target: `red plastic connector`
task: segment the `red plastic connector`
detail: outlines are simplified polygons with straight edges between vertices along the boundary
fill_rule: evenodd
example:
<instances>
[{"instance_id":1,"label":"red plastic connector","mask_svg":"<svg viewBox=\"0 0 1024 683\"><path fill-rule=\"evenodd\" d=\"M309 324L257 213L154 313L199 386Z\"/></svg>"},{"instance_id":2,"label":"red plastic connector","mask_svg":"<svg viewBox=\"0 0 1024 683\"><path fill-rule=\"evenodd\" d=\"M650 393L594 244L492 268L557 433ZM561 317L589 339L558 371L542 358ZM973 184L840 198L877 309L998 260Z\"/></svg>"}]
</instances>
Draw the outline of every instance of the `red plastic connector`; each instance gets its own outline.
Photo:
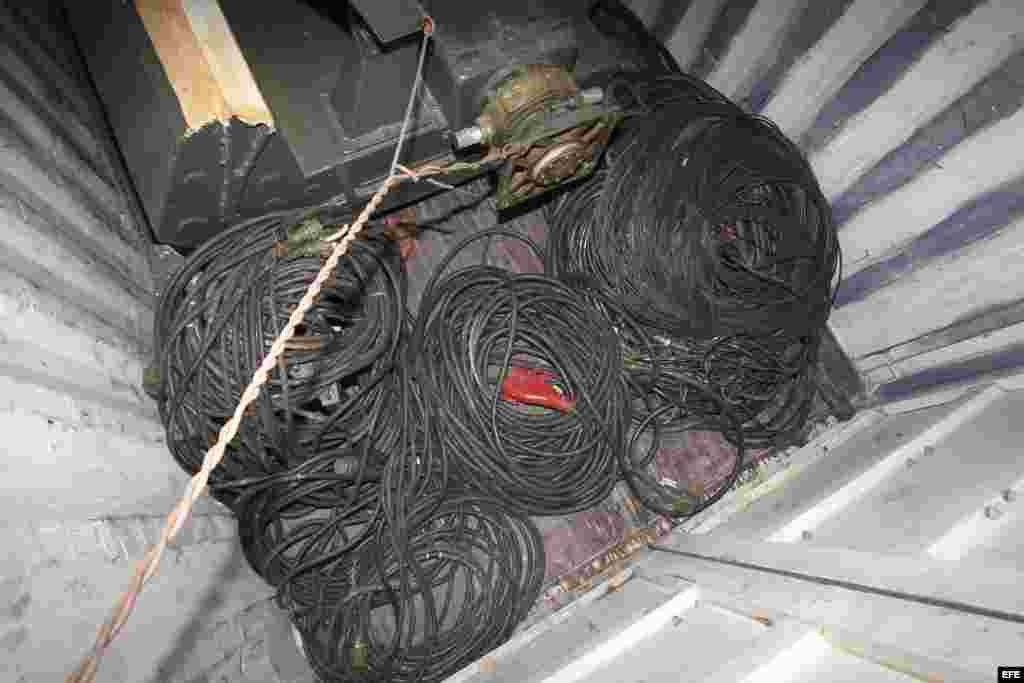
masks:
<instances>
[{"instance_id":1,"label":"red plastic connector","mask_svg":"<svg viewBox=\"0 0 1024 683\"><path fill-rule=\"evenodd\" d=\"M502 397L507 400L554 409L564 413L572 411L574 407L574 401L569 397L554 373L541 369L512 366L502 383Z\"/></svg>"}]
</instances>

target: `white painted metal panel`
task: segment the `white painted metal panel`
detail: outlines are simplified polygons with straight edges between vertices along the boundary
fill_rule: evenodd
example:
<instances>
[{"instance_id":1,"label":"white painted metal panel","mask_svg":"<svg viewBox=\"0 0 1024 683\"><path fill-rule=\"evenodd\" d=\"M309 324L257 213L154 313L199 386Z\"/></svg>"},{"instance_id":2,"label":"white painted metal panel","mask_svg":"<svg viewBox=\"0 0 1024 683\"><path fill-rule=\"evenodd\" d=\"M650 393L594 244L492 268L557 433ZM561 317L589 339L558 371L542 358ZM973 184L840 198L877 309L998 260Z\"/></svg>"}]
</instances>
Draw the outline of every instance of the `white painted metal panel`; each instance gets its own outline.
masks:
<instances>
[{"instance_id":1,"label":"white painted metal panel","mask_svg":"<svg viewBox=\"0 0 1024 683\"><path fill-rule=\"evenodd\" d=\"M1018 220L991 238L965 246L955 253L937 260L872 293L866 298L835 310L830 320L833 329L848 354L855 358L913 339L929 331L949 325L979 310L1016 301L1024 296L1024 278L1020 278L1020 265L1024 256L1024 220Z\"/></svg>"},{"instance_id":2,"label":"white painted metal panel","mask_svg":"<svg viewBox=\"0 0 1024 683\"><path fill-rule=\"evenodd\" d=\"M741 30L733 39L727 51L706 80L731 99L741 99L747 95L757 80L771 65L779 54L786 36L792 29L795 21L809 0L760 0L748 16Z\"/></svg>"},{"instance_id":3,"label":"white painted metal panel","mask_svg":"<svg viewBox=\"0 0 1024 683\"><path fill-rule=\"evenodd\" d=\"M145 628L126 628L105 658L98 680L141 683L148 681L193 680L241 645L242 635L232 619L250 605L267 598L272 591L250 571L234 543L203 544L172 554L169 568L154 578L133 615L133 622L149 625ZM97 625L109 615L111 599L124 589L129 562L112 563L104 558L83 558L51 566L40 566L21 584L32 598L17 624L27 638L12 662L10 652L0 664L0 668L15 664L26 677L19 680L64 680L78 644L92 643ZM215 640L224 650L203 646ZM16 673L4 679L13 683L20 679Z\"/></svg>"},{"instance_id":4,"label":"white painted metal panel","mask_svg":"<svg viewBox=\"0 0 1024 683\"><path fill-rule=\"evenodd\" d=\"M890 0L855 0L808 54L802 57L788 73L775 94L761 113L775 121L786 134L797 140L810 127L821 108L846 82L859 66L901 27L925 4L925 0L912 0L897 2Z\"/></svg>"},{"instance_id":5,"label":"white painted metal panel","mask_svg":"<svg viewBox=\"0 0 1024 683\"><path fill-rule=\"evenodd\" d=\"M69 68L79 56L61 27L27 27L18 21L24 11L56 14L54 6L21 8L0 2L4 39L0 50L0 240L0 434L0 670L3 681L62 680L94 637L147 543L156 540L157 520L184 491L186 476L169 456L154 405L139 388L152 328L152 283L143 226L133 224L128 201L118 194L108 152L111 148L84 82ZM106 657L100 680L142 682L197 680L222 662L241 661L242 631L234 618L271 592L245 565L224 511L207 499L196 510L201 516L188 526L136 608L133 620L153 628L126 629ZM253 680L273 680L250 665ZM35 36L47 37L46 49L33 42Z\"/></svg>"},{"instance_id":6,"label":"white painted metal panel","mask_svg":"<svg viewBox=\"0 0 1024 683\"><path fill-rule=\"evenodd\" d=\"M92 314L104 323L118 329L125 337L143 340L151 326L151 304L125 288L123 282L104 273L104 268L91 262L63 237L61 232L40 216L20 205L0 207L0 266ZM0 150L0 164L5 157L4 151Z\"/></svg>"},{"instance_id":7,"label":"white painted metal panel","mask_svg":"<svg viewBox=\"0 0 1024 683\"><path fill-rule=\"evenodd\" d=\"M963 518L982 512L991 499L1024 476L1024 462L1020 457L1020 442L1015 430L1024 414L1024 395L1003 394L960 424L956 430L937 440L926 455L918 455L906 461L858 501L814 530L814 543L890 553L923 554Z\"/></svg>"},{"instance_id":8,"label":"white painted metal panel","mask_svg":"<svg viewBox=\"0 0 1024 683\"><path fill-rule=\"evenodd\" d=\"M43 70L60 79L61 84L47 78L46 73L40 73L31 67L12 45L0 43L0 61L5 77L22 88L32 100L33 105L38 108L40 114L53 121L59 121L64 135L83 152L83 156L95 163L103 157L102 147L96 137L79 113L85 109L84 100L78 90L78 86L67 86L67 76L41 52L35 52L37 63L49 66ZM73 107L61 104L61 98L72 101ZM0 4L0 17L7 13Z\"/></svg>"},{"instance_id":9,"label":"white painted metal panel","mask_svg":"<svg viewBox=\"0 0 1024 683\"><path fill-rule=\"evenodd\" d=\"M826 147L812 156L812 163L827 198L833 199L850 186L889 152L906 141L917 128L947 107L1018 49L1024 40L1024 17L1018 0L988 0L959 22L914 64L892 88L844 125Z\"/></svg>"},{"instance_id":10,"label":"white painted metal panel","mask_svg":"<svg viewBox=\"0 0 1024 683\"><path fill-rule=\"evenodd\" d=\"M955 403L875 421L834 448L830 448L795 476L783 479L774 487L764 492L742 512L720 522L719 526L705 530L753 537L767 537L779 533L793 521L854 481L867 469L885 460L889 453L900 451L911 453L932 444L928 430L954 414L957 407ZM799 538L805 529L800 527L789 532Z\"/></svg>"},{"instance_id":11,"label":"white painted metal panel","mask_svg":"<svg viewBox=\"0 0 1024 683\"><path fill-rule=\"evenodd\" d=\"M847 442L855 438L864 438L868 434L875 434L875 438L884 438L874 432L873 428L885 418L880 411L864 411L847 423L834 425L802 447L794 448L778 457L759 463L751 480L726 493L718 503L699 514L680 523L679 530L688 533L707 533L756 505L774 492L802 479L805 474L818 467L832 468L835 461L843 462L835 456ZM897 431L896 438L904 438L903 433ZM752 518L744 513L743 518Z\"/></svg>"},{"instance_id":12,"label":"white painted metal panel","mask_svg":"<svg viewBox=\"0 0 1024 683\"><path fill-rule=\"evenodd\" d=\"M644 640L632 646L625 657L619 657L593 672L587 679L593 683L614 683L635 680L637 673L637 661L646 662L643 673L645 683L699 683L715 672L723 663L731 660L754 644L769 630L767 626L716 607L711 603L698 602L694 607L675 616L660 629ZM664 656L666 652L678 653L676 658Z\"/></svg>"},{"instance_id":13,"label":"white painted metal panel","mask_svg":"<svg viewBox=\"0 0 1024 683\"><path fill-rule=\"evenodd\" d=\"M740 604L781 612L818 628L837 629L884 648L907 651L909 661L919 658L951 672L964 672L968 675L946 676L951 680L976 680L990 677L997 664L1013 661L1019 650L1021 624L1013 620L988 617L980 613L1019 615L1024 607L1018 585L1024 578L1018 570L969 565L958 574L958 566L914 556L862 553L834 547L818 548L801 544L760 543L728 537L684 536L675 537L669 547L708 558L682 557L662 552L653 553L643 566L649 571L663 571L688 577L704 591L714 592ZM951 607L957 603L978 610L976 614ZM915 599L886 595L884 591L897 591ZM827 579L823 581L800 578L796 575ZM851 589L847 585L861 586L871 590Z\"/></svg>"},{"instance_id":14,"label":"white painted metal panel","mask_svg":"<svg viewBox=\"0 0 1024 683\"><path fill-rule=\"evenodd\" d=\"M683 70L687 71L697 60L700 55L703 44L726 0L692 0L684 15L669 38L665 42L666 47L671 53Z\"/></svg>"},{"instance_id":15,"label":"white painted metal panel","mask_svg":"<svg viewBox=\"0 0 1024 683\"><path fill-rule=\"evenodd\" d=\"M930 457L940 443L1002 398L1004 392L997 387L993 387L965 401L910 441L895 449L880 451L884 455L867 467L862 459L847 458L845 462L851 464L857 462L858 474L842 486L803 511L767 537L770 541L793 542L810 535L817 535L822 527L837 517L847 517L873 495L897 473L921 459ZM877 455L879 451L868 451L867 455ZM893 520L892 524L898 524L900 520ZM860 457L866 453L857 453Z\"/></svg>"},{"instance_id":16,"label":"white painted metal panel","mask_svg":"<svg viewBox=\"0 0 1024 683\"><path fill-rule=\"evenodd\" d=\"M1024 109L979 132L943 155L933 168L916 177L913 181L857 214L840 230L840 241L844 256L844 271L848 275L867 267L892 250L921 235L970 201L1024 175L1024 157L1006 152L1019 142L1020 132L1024 126Z\"/></svg>"},{"instance_id":17,"label":"white painted metal panel","mask_svg":"<svg viewBox=\"0 0 1024 683\"><path fill-rule=\"evenodd\" d=\"M820 646L820 655L813 656L816 652L786 680L802 683L817 683L825 680L844 683L861 683L867 681L882 683L912 683L918 679L910 675L881 666L876 663L853 655L834 648L819 635L817 641L812 644Z\"/></svg>"},{"instance_id":18,"label":"white painted metal panel","mask_svg":"<svg viewBox=\"0 0 1024 683\"><path fill-rule=\"evenodd\" d=\"M112 227L103 223L72 193L57 172L46 166L48 159L35 157L31 150L19 148L13 140L5 140L4 148L0 152L0 178L5 188L49 223L62 243L96 264L95 269L106 269L105 278L132 292L136 299L146 302L152 289L148 263L140 245L133 245L121 239Z\"/></svg>"}]
</instances>

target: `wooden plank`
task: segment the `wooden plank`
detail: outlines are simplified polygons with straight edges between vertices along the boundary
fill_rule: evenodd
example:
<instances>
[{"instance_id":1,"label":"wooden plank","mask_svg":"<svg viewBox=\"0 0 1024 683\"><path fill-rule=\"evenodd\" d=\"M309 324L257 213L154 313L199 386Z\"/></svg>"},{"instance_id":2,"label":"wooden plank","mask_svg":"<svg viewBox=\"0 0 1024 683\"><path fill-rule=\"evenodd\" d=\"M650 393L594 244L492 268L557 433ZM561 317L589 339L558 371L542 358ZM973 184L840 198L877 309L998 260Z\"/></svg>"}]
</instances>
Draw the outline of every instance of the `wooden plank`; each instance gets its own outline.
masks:
<instances>
[{"instance_id":1,"label":"wooden plank","mask_svg":"<svg viewBox=\"0 0 1024 683\"><path fill-rule=\"evenodd\" d=\"M273 119L234 37L216 0L136 0L136 8L178 100L189 130L194 131L213 121L228 122L233 115L251 124L273 125Z\"/></svg>"},{"instance_id":2,"label":"wooden plank","mask_svg":"<svg viewBox=\"0 0 1024 683\"><path fill-rule=\"evenodd\" d=\"M725 0L692 0L684 15L670 37L665 42L666 47L677 61L679 65L684 71L688 71L697 61L701 53L702 48L715 20L723 7Z\"/></svg>"},{"instance_id":3,"label":"wooden plank","mask_svg":"<svg viewBox=\"0 0 1024 683\"><path fill-rule=\"evenodd\" d=\"M888 153L906 141L922 125L959 98L1018 49L1024 32L1024 12L1020 11L1020 0L989 0L957 23L952 30L936 42L891 88L863 111L851 118L833 139L811 159L826 196L831 200L847 189Z\"/></svg>"},{"instance_id":4,"label":"wooden plank","mask_svg":"<svg viewBox=\"0 0 1024 683\"><path fill-rule=\"evenodd\" d=\"M838 233L844 257L844 275L848 276L875 263L893 250L921 235L976 197L986 194L1015 179L1024 175L1024 159L1005 151L1016 145L1024 125L1024 108L1014 114L980 131L943 155L932 168L918 176L906 185L854 215Z\"/></svg>"},{"instance_id":5,"label":"wooden plank","mask_svg":"<svg viewBox=\"0 0 1024 683\"><path fill-rule=\"evenodd\" d=\"M217 0L184 0L184 10L196 38L231 114L252 125L263 124L273 127L274 123L272 115L261 93Z\"/></svg>"},{"instance_id":6,"label":"wooden plank","mask_svg":"<svg viewBox=\"0 0 1024 683\"><path fill-rule=\"evenodd\" d=\"M182 0L136 0L136 8L178 99L187 126L190 131L198 130L211 121L225 121L229 119L229 108L219 84L206 58L182 5Z\"/></svg>"},{"instance_id":7,"label":"wooden plank","mask_svg":"<svg viewBox=\"0 0 1024 683\"><path fill-rule=\"evenodd\" d=\"M813 123L817 114L825 104L875 51L899 29L925 4L925 0L909 0L902 2L887 0L856 0L808 53L789 72L776 92L761 113L775 121L786 134L795 139L799 138Z\"/></svg>"},{"instance_id":8,"label":"wooden plank","mask_svg":"<svg viewBox=\"0 0 1024 683\"><path fill-rule=\"evenodd\" d=\"M741 30L732 40L726 53L706 80L713 86L732 99L741 99L747 96L755 83L771 65L778 55L786 36L809 0L760 0L748 16Z\"/></svg>"},{"instance_id":9,"label":"wooden plank","mask_svg":"<svg viewBox=\"0 0 1024 683\"><path fill-rule=\"evenodd\" d=\"M988 239L968 245L951 255L935 261L897 280L859 300L834 310L829 321L846 352L855 360L914 339L932 331L972 317L985 310L1012 303L1024 298L1024 278L1019 278L1019 270L1024 254L1024 219L1020 219Z\"/></svg>"}]
</instances>

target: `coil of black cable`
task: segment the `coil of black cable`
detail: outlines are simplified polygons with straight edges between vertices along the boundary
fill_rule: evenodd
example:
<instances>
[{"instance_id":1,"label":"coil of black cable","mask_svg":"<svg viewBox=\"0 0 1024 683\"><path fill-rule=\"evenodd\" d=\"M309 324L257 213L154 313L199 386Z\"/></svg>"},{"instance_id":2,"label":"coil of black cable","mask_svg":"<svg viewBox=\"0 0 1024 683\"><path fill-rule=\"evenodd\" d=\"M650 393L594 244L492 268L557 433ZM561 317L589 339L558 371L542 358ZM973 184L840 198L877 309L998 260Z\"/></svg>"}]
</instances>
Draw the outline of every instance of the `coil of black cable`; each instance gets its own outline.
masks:
<instances>
[{"instance_id":1,"label":"coil of black cable","mask_svg":"<svg viewBox=\"0 0 1024 683\"><path fill-rule=\"evenodd\" d=\"M619 305L659 343L652 346L624 339L627 369L640 381L658 367L657 379L635 394L648 407L634 414L638 422L655 409L663 426L684 427L687 416L720 417L724 405L741 420L748 446L779 445L800 438L815 395L814 375L820 337L831 308L839 251L830 211L811 170L799 150L770 122L744 113L708 86L676 75L653 79L612 82L642 113L621 130L606 155L605 165L587 182L560 197L547 211L551 230L546 258L547 272L563 280L581 277ZM693 384L711 388L714 395L686 389Z\"/></svg>"},{"instance_id":2,"label":"coil of black cable","mask_svg":"<svg viewBox=\"0 0 1024 683\"><path fill-rule=\"evenodd\" d=\"M274 214L240 224L200 247L176 274L162 295L154 329L161 384L159 406L173 456L188 473L197 471L208 447L237 404L239 396L321 265L319 255L288 255L280 252L291 228L302 218L296 214ZM380 239L354 241L350 258L343 259L334 277L330 280L242 424L239 435L210 481L215 484L273 474L326 450L368 435L371 423L377 426L377 441L388 441L388 421L380 420L382 381L394 363L405 313L402 282L393 248ZM220 488L217 494L230 503L230 492Z\"/></svg>"},{"instance_id":3,"label":"coil of black cable","mask_svg":"<svg viewBox=\"0 0 1024 683\"><path fill-rule=\"evenodd\" d=\"M497 237L520 239L540 255L537 245L512 231L493 229L466 237L451 250L428 284L410 344L416 355L416 377L427 403L437 415L436 425L453 466L466 485L531 514L560 514L584 509L605 498L615 485L615 455L623 446L630 419L628 396L623 377L620 344L604 316L579 293L560 282L540 275L516 274L482 264L442 275L448 263L472 241ZM571 409L530 409L502 396L502 380L517 368L539 369L550 374L552 384L573 401Z\"/></svg>"},{"instance_id":4,"label":"coil of black cable","mask_svg":"<svg viewBox=\"0 0 1024 683\"><path fill-rule=\"evenodd\" d=\"M437 506L413 506L406 548L397 555L385 533L359 551L353 565L337 568L352 578L353 587L345 596L296 621L307 656L321 680L333 682L350 681L439 682L507 640L538 598L544 577L544 551L541 535L531 520L492 499L453 491Z\"/></svg>"}]
</instances>

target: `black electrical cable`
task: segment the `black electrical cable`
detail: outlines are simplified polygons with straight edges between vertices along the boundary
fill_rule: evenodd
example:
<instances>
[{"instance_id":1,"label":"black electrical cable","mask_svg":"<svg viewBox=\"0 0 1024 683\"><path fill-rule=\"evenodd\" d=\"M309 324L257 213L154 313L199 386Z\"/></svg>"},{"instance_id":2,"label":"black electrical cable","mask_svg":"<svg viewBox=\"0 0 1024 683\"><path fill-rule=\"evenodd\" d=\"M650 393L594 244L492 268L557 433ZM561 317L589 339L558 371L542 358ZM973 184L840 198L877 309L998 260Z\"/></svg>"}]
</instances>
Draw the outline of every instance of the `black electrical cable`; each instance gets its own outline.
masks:
<instances>
[{"instance_id":1,"label":"black electrical cable","mask_svg":"<svg viewBox=\"0 0 1024 683\"><path fill-rule=\"evenodd\" d=\"M541 536L531 521L502 502L460 493L430 400L414 378L415 347L407 344L415 324L405 305L405 282L394 251L380 239L380 226L371 226L368 239L354 242L291 345L211 481L211 492L236 513L242 550L249 564L277 590L277 598L303 636L308 655L324 681L439 681L507 639L539 595L545 567ZM244 386L322 263L315 245L293 239L310 215L285 212L242 223L195 251L164 293L155 328L161 368L160 408L173 454L186 471L196 472L212 437L230 414Z\"/></svg>"},{"instance_id":2,"label":"black electrical cable","mask_svg":"<svg viewBox=\"0 0 1024 683\"><path fill-rule=\"evenodd\" d=\"M781 445L800 438L815 397L815 368L820 339L832 302L840 255L831 213L809 165L796 147L769 121L745 114L704 82L678 75L643 78L627 75L612 80L608 91L620 104L642 115L628 119L606 154L605 163L590 180L563 195L547 210L551 228L546 258L547 272L564 280L581 276L625 311L659 343L652 346L624 338L626 370L652 382L633 382L635 400L644 399L635 416L639 422L655 411L660 425L684 429L695 419L724 420L723 407L741 421L747 446ZM711 388L711 393L692 390L693 385Z\"/></svg>"},{"instance_id":3,"label":"black electrical cable","mask_svg":"<svg viewBox=\"0 0 1024 683\"><path fill-rule=\"evenodd\" d=\"M478 240L501 236L521 240L540 257L540 250L532 241L506 229L493 229L467 237L454 246L425 288L420 314L410 344L417 352L416 378L428 404L436 411L436 424L445 449L466 485L531 514L561 514L585 509L605 498L615 485L615 454L623 448L631 414L619 343L606 318L582 294L559 282L540 275L517 274L485 265L471 266L443 276L448 265L463 248ZM501 382L513 366L543 368L574 402L572 411L526 409L502 397Z\"/></svg>"},{"instance_id":4,"label":"black electrical cable","mask_svg":"<svg viewBox=\"0 0 1024 683\"><path fill-rule=\"evenodd\" d=\"M694 402L683 398L674 403L668 402L657 410L649 412L633 431L627 448L620 455L620 470L632 492L645 507L652 511L670 518L690 517L713 505L733 486L747 461L745 439L741 421L732 409L721 400L718 394L705 385L686 379L678 379L682 396L687 396L689 392L700 394L705 401L719 404L712 410L697 402L698 410L693 410ZM657 476L655 459L659 443L656 432L659 419L670 410L677 413L677 425L682 424L688 430L710 430L722 433L735 446L729 473L721 482L702 482L700 491L690 490L679 482L665 480ZM642 442L649 428L655 432L655 438L646 446ZM709 483L711 491L706 490Z\"/></svg>"},{"instance_id":5,"label":"black electrical cable","mask_svg":"<svg viewBox=\"0 0 1024 683\"><path fill-rule=\"evenodd\" d=\"M372 435L382 449L395 438L388 421L379 419L383 398L382 380L390 371L398 354L400 333L405 314L404 285L394 249L371 233L371 239L354 241L351 256L341 262L255 403L224 461L211 478L213 494L229 504L235 493L219 484L275 474L320 453ZM322 265L319 256L286 255L280 250L301 215L287 212L240 223L194 251L169 284L162 297L154 327L161 383L160 409L172 454L187 472L196 473L211 441L233 412L240 395L293 309Z\"/></svg>"},{"instance_id":6,"label":"black electrical cable","mask_svg":"<svg viewBox=\"0 0 1024 683\"><path fill-rule=\"evenodd\" d=\"M387 538L378 538L359 553L352 565L338 569L353 579L354 587L343 598L296 621L307 657L323 681L362 681L429 682L440 681L508 639L539 597L544 577L544 548L539 531L529 519L489 498L452 491L440 505L412 506L405 552L396 556Z\"/></svg>"},{"instance_id":7,"label":"black electrical cable","mask_svg":"<svg viewBox=\"0 0 1024 683\"><path fill-rule=\"evenodd\" d=\"M455 257L476 240L517 239L541 257L539 246L514 231L496 228L462 238L438 265L425 289L417 318L407 310L405 278L397 253L374 224L341 261L211 479L211 492L234 511L246 560L271 585L299 632L308 659L324 682L439 681L508 639L539 596L546 569L541 534L525 514L564 514L589 508L607 498L621 476L646 508L672 519L692 515L717 501L737 480L749 447L778 444L802 430L810 409L820 334L831 306L838 251L828 208L806 161L773 125L745 114L711 87L663 63L664 73L641 81L628 74L603 75L608 95L628 114L601 170L551 207L546 274L516 274L484 264L448 271ZM294 307L320 268L318 223L347 222L337 209L321 206L315 213L276 213L237 225L196 250L167 287L154 326L161 382L159 404L173 456L192 474ZM659 476L658 454L667 432L718 430L735 446L733 467L707 492ZM545 378L572 407L559 410L521 404L503 391L505 379L523 368ZM637 31L625 15L606 21L605 29Z\"/></svg>"},{"instance_id":8,"label":"black electrical cable","mask_svg":"<svg viewBox=\"0 0 1024 683\"><path fill-rule=\"evenodd\" d=\"M662 42L656 39L637 16L621 0L594 0L588 9L588 17L593 25L602 33L611 38L614 44L621 46L629 46L639 51L646 60L646 70L657 68L667 73L678 74L681 70L675 58Z\"/></svg>"}]
</instances>

